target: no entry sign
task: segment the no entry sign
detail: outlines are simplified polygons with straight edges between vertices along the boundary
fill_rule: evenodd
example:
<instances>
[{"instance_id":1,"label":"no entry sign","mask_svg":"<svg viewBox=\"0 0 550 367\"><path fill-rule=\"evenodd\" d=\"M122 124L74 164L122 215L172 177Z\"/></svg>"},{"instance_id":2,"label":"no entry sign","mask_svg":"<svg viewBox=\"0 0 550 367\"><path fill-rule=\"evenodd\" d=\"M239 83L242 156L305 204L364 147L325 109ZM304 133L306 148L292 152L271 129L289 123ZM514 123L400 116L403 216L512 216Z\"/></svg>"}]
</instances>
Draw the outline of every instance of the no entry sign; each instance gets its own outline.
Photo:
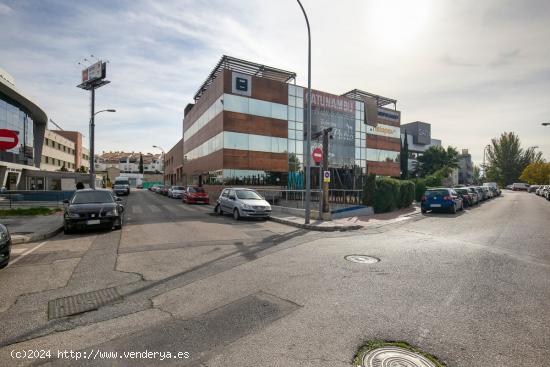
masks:
<instances>
[{"instance_id":1,"label":"no entry sign","mask_svg":"<svg viewBox=\"0 0 550 367\"><path fill-rule=\"evenodd\" d=\"M17 146L19 142L17 134L14 131L6 129L0 129L0 150L8 150L13 148Z\"/></svg>"},{"instance_id":2,"label":"no entry sign","mask_svg":"<svg viewBox=\"0 0 550 367\"><path fill-rule=\"evenodd\" d=\"M323 158L323 153L321 148L315 148L312 153L312 157L313 159L316 164L320 164Z\"/></svg>"}]
</instances>

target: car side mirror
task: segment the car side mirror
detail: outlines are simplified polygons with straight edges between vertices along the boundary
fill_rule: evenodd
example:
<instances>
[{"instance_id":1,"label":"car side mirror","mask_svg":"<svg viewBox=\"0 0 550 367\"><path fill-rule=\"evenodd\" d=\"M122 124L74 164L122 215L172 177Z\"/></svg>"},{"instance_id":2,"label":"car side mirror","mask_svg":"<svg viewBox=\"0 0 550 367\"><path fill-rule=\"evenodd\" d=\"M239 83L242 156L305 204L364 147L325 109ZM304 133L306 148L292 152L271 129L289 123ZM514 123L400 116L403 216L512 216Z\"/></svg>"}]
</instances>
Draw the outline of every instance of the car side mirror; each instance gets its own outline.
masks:
<instances>
[{"instance_id":1,"label":"car side mirror","mask_svg":"<svg viewBox=\"0 0 550 367\"><path fill-rule=\"evenodd\" d=\"M64 199L63 202L65 204L69 204L69 199Z\"/></svg>"}]
</instances>

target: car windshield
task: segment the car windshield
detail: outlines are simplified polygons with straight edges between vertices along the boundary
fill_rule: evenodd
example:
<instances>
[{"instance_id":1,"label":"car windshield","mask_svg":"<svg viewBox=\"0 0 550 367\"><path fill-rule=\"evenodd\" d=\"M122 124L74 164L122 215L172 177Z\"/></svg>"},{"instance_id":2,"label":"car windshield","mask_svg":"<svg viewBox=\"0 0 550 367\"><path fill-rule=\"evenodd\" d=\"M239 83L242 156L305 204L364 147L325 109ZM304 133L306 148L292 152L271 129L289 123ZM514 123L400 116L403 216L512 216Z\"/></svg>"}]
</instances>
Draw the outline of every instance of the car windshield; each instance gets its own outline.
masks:
<instances>
[{"instance_id":1,"label":"car windshield","mask_svg":"<svg viewBox=\"0 0 550 367\"><path fill-rule=\"evenodd\" d=\"M184 188L180 186L174 186L173 185L172 190L176 190L180 191L185 189Z\"/></svg>"},{"instance_id":2,"label":"car windshield","mask_svg":"<svg viewBox=\"0 0 550 367\"><path fill-rule=\"evenodd\" d=\"M77 192L72 200L72 204L78 204L99 203L114 203L113 197L110 192L104 191L87 191L85 192Z\"/></svg>"},{"instance_id":3,"label":"car windshield","mask_svg":"<svg viewBox=\"0 0 550 367\"><path fill-rule=\"evenodd\" d=\"M467 189L461 189L458 188L454 190L457 191L459 193L465 194L469 192L468 191Z\"/></svg>"},{"instance_id":4,"label":"car windshield","mask_svg":"<svg viewBox=\"0 0 550 367\"><path fill-rule=\"evenodd\" d=\"M206 191L201 187L191 187L187 190L191 193L203 193Z\"/></svg>"},{"instance_id":5,"label":"car windshield","mask_svg":"<svg viewBox=\"0 0 550 367\"><path fill-rule=\"evenodd\" d=\"M122 185L115 185L114 188L117 189L123 189L126 188Z\"/></svg>"},{"instance_id":6,"label":"car windshield","mask_svg":"<svg viewBox=\"0 0 550 367\"><path fill-rule=\"evenodd\" d=\"M258 195L255 191L249 190L237 190L236 194L237 198L241 199L254 200L262 200L262 197Z\"/></svg>"},{"instance_id":7,"label":"car windshield","mask_svg":"<svg viewBox=\"0 0 550 367\"><path fill-rule=\"evenodd\" d=\"M430 190L425 193L425 196L429 197L442 196L449 195L449 192L446 190Z\"/></svg>"}]
</instances>

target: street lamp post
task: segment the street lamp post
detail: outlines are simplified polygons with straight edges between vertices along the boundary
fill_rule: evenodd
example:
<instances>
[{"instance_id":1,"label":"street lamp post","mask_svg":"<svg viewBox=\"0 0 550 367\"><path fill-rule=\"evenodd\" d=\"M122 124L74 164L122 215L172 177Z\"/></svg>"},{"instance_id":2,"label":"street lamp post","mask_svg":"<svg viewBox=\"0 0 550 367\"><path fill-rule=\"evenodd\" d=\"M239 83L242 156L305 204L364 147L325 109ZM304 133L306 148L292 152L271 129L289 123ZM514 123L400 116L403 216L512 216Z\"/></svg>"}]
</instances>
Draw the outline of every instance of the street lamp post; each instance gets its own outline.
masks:
<instances>
[{"instance_id":1,"label":"street lamp post","mask_svg":"<svg viewBox=\"0 0 550 367\"><path fill-rule=\"evenodd\" d=\"M306 145L306 189L305 212L305 224L310 224L310 212L311 190L311 36L310 27L307 15L304 8L299 0L297 1L304 15L308 32L308 85L307 106Z\"/></svg>"},{"instance_id":2,"label":"street lamp post","mask_svg":"<svg viewBox=\"0 0 550 367\"><path fill-rule=\"evenodd\" d=\"M109 109L101 110L93 113L95 94L95 89L92 89L92 113L90 119L90 128L89 126L90 132L90 158L89 156L90 168L89 172L90 178L90 188L95 189L95 167L94 163L95 133L95 116L100 113L105 112L116 112L116 109Z\"/></svg>"},{"instance_id":3,"label":"street lamp post","mask_svg":"<svg viewBox=\"0 0 550 367\"><path fill-rule=\"evenodd\" d=\"M550 123L543 123L540 125L545 126L549 126L550 124Z\"/></svg>"},{"instance_id":4,"label":"street lamp post","mask_svg":"<svg viewBox=\"0 0 550 367\"><path fill-rule=\"evenodd\" d=\"M486 151L487 148L490 148L490 146L489 144L484 147L483 156L483 177L485 182L486 176L486 165L485 161Z\"/></svg>"},{"instance_id":5,"label":"street lamp post","mask_svg":"<svg viewBox=\"0 0 550 367\"><path fill-rule=\"evenodd\" d=\"M166 166L165 155L165 151L162 147L154 145L153 144L153 148L156 148L162 151L163 159L163 186L165 186L166 180Z\"/></svg>"}]
</instances>

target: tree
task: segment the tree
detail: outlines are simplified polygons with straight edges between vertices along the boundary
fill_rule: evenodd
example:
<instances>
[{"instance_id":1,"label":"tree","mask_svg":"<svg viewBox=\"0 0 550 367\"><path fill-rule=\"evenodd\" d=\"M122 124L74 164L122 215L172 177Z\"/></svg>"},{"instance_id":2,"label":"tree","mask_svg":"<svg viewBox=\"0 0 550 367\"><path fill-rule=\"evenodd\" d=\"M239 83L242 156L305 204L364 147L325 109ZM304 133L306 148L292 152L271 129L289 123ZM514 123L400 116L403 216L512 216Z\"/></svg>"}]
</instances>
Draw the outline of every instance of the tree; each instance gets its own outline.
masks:
<instances>
[{"instance_id":1,"label":"tree","mask_svg":"<svg viewBox=\"0 0 550 367\"><path fill-rule=\"evenodd\" d=\"M143 156L140 152L139 168L139 173L144 173L144 167Z\"/></svg>"},{"instance_id":2,"label":"tree","mask_svg":"<svg viewBox=\"0 0 550 367\"><path fill-rule=\"evenodd\" d=\"M473 184L476 185L481 185L482 183L481 173L480 168L478 165L474 165L473 170Z\"/></svg>"},{"instance_id":3,"label":"tree","mask_svg":"<svg viewBox=\"0 0 550 367\"><path fill-rule=\"evenodd\" d=\"M408 141L407 134L405 134L404 140L401 148L400 157L400 162L401 178L403 179L407 179L408 177L408 158L409 154L408 145Z\"/></svg>"},{"instance_id":4,"label":"tree","mask_svg":"<svg viewBox=\"0 0 550 367\"><path fill-rule=\"evenodd\" d=\"M488 161L486 169L486 179L489 181L495 181L502 187L517 182L524 169L531 163L542 162L542 152L535 152L535 147L531 147L523 149L519 138L514 132L503 132L499 138L493 138L487 149L487 155Z\"/></svg>"},{"instance_id":5,"label":"tree","mask_svg":"<svg viewBox=\"0 0 550 367\"><path fill-rule=\"evenodd\" d=\"M440 146L432 146L425 151L418 159L417 170L419 175L422 177L433 174L439 171L447 174L457 167L458 169L458 152L455 148L450 146L445 149Z\"/></svg>"},{"instance_id":6,"label":"tree","mask_svg":"<svg viewBox=\"0 0 550 367\"><path fill-rule=\"evenodd\" d=\"M528 183L529 184L534 184L543 185L550 184L550 163L536 162L528 165L523 171L520 177L520 180Z\"/></svg>"},{"instance_id":7,"label":"tree","mask_svg":"<svg viewBox=\"0 0 550 367\"><path fill-rule=\"evenodd\" d=\"M88 170L85 166L82 166L75 172L86 173L88 172Z\"/></svg>"},{"instance_id":8,"label":"tree","mask_svg":"<svg viewBox=\"0 0 550 367\"><path fill-rule=\"evenodd\" d=\"M68 170L65 165L65 164L64 162L62 166L59 170L59 171L64 172L68 172Z\"/></svg>"}]
</instances>

